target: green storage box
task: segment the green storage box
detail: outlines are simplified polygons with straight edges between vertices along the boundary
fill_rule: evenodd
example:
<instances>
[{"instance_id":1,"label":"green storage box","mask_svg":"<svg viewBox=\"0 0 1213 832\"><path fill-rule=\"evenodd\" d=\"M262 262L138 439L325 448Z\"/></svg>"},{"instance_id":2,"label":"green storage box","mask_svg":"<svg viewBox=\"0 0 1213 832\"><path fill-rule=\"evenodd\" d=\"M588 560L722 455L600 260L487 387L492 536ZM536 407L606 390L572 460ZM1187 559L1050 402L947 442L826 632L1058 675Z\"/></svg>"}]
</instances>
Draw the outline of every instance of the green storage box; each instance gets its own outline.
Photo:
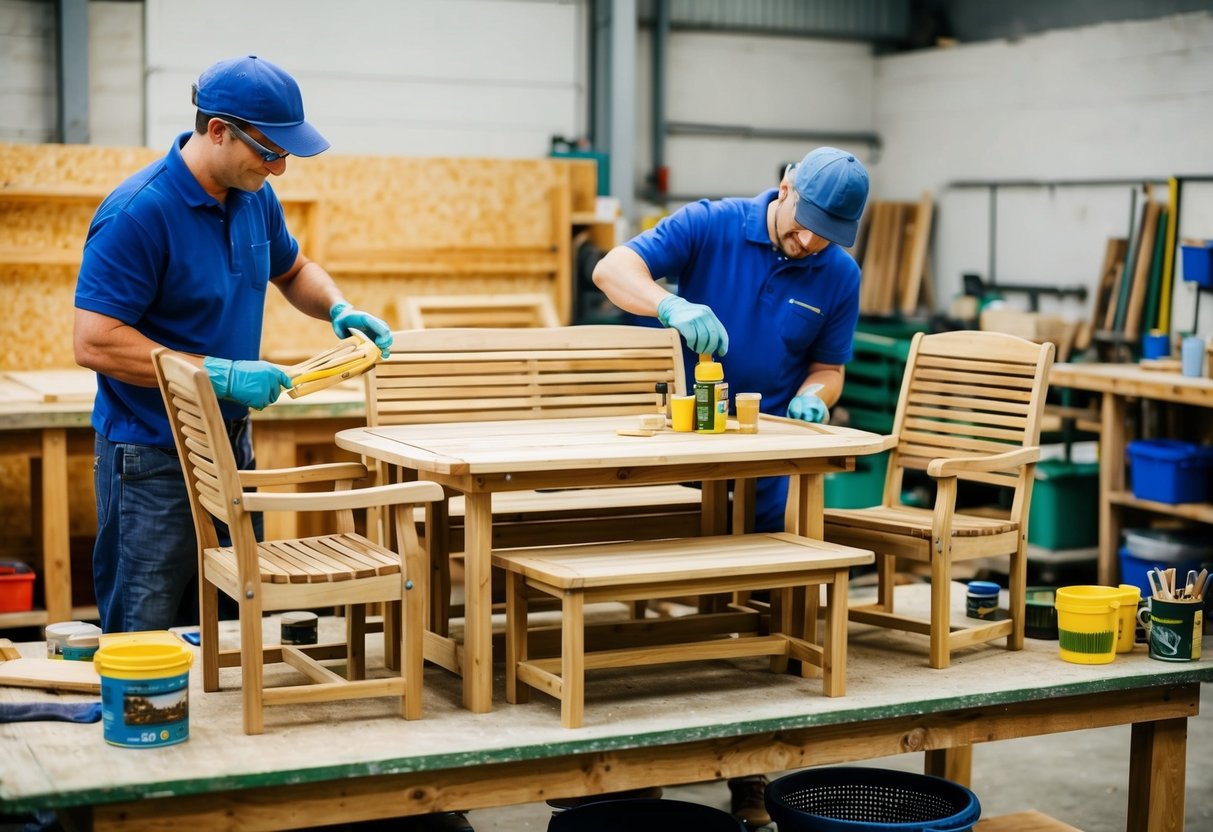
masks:
<instances>
[{"instance_id":1,"label":"green storage box","mask_svg":"<svg viewBox=\"0 0 1213 832\"><path fill-rule=\"evenodd\" d=\"M879 505L882 499L889 452L856 457L856 466L853 472L827 474L824 478L824 507L841 509L862 508Z\"/></svg>"},{"instance_id":2,"label":"green storage box","mask_svg":"<svg viewBox=\"0 0 1213 832\"><path fill-rule=\"evenodd\" d=\"M1097 462L1074 462L1063 460L1044 460L1037 465L1029 516L1028 542L1041 548L1058 550L1086 548L1098 544L1099 467Z\"/></svg>"}]
</instances>

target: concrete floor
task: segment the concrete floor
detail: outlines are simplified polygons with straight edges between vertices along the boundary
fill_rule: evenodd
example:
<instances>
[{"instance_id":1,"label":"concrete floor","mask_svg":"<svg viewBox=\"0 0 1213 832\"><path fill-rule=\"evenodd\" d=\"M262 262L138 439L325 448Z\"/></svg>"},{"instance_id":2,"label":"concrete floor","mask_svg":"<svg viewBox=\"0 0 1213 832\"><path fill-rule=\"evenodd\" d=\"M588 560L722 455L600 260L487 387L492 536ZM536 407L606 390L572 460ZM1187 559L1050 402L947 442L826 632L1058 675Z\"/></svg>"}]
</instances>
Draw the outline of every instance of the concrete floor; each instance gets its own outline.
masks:
<instances>
[{"instance_id":1,"label":"concrete floor","mask_svg":"<svg viewBox=\"0 0 1213 832\"><path fill-rule=\"evenodd\" d=\"M1115 727L978 745L974 750L972 789L979 798L985 818L1034 808L1086 832L1121 832L1125 827L1130 727ZM1213 685L1202 685L1202 715L1189 720L1185 828L1194 832L1213 829L1213 771L1209 749L1213 747ZM553 809L540 803L469 812L468 818L477 832L543 832ZM728 809L729 793L723 782L666 788L664 797ZM865 765L916 772L922 772L922 754L908 754L868 761Z\"/></svg>"}]
</instances>

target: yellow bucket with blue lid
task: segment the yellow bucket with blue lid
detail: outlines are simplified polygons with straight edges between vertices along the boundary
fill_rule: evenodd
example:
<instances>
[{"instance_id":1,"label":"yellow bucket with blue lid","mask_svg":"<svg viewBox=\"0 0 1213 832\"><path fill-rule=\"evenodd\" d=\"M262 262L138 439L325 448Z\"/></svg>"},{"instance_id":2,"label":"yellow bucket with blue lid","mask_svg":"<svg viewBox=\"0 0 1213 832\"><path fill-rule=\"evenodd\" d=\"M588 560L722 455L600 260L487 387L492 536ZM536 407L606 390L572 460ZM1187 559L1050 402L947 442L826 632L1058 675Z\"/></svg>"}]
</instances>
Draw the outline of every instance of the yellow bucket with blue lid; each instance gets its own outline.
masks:
<instances>
[{"instance_id":1,"label":"yellow bucket with blue lid","mask_svg":"<svg viewBox=\"0 0 1213 832\"><path fill-rule=\"evenodd\" d=\"M179 743L188 739L188 705L189 671L193 661L193 652L174 635L164 630L124 634L107 634L92 660L101 680L103 735L107 743L122 747L157 747Z\"/></svg>"}]
</instances>

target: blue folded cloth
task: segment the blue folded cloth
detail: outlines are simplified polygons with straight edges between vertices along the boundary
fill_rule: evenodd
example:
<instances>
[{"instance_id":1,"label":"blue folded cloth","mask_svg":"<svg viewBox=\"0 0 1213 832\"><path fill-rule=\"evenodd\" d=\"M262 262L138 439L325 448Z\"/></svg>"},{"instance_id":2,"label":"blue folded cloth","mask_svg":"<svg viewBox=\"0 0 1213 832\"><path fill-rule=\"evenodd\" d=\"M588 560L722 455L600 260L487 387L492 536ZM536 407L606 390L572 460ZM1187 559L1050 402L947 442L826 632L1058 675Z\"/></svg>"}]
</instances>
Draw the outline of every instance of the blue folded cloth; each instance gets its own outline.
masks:
<instances>
[{"instance_id":1,"label":"blue folded cloth","mask_svg":"<svg viewBox=\"0 0 1213 832\"><path fill-rule=\"evenodd\" d=\"M100 702L82 703L33 702L31 703L0 703L0 723L26 721L62 721L80 723L95 723L102 719L102 707Z\"/></svg>"}]
</instances>

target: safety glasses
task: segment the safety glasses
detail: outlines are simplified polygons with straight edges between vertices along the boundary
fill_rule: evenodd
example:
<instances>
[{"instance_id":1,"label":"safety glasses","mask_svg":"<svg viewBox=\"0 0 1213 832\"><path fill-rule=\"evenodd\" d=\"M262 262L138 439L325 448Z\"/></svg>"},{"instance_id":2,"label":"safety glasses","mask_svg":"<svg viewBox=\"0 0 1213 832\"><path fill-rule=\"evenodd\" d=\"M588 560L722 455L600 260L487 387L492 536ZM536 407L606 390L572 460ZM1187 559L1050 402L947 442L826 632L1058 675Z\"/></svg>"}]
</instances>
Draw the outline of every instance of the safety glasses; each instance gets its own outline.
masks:
<instances>
[{"instance_id":1,"label":"safety glasses","mask_svg":"<svg viewBox=\"0 0 1213 832\"><path fill-rule=\"evenodd\" d=\"M247 145L267 164L271 164L289 156L289 152L276 152L270 150L258 142L233 123L227 121L223 121L229 130L239 139Z\"/></svg>"}]
</instances>

